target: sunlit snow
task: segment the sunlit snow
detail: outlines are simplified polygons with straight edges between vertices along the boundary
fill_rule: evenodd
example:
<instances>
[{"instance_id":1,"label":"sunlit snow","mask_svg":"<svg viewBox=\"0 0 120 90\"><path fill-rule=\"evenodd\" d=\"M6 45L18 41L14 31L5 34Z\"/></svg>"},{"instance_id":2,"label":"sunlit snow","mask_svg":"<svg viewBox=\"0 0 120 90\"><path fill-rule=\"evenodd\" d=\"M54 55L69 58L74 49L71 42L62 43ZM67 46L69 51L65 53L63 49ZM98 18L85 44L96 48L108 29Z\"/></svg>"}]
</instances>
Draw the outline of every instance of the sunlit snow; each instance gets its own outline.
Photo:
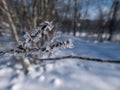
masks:
<instances>
[{"instance_id":1,"label":"sunlit snow","mask_svg":"<svg viewBox=\"0 0 120 90\"><path fill-rule=\"evenodd\" d=\"M83 61L72 59L68 59L57 61L44 61L41 63L37 65L30 65L28 74L26 75L25 76L24 71L20 63L13 64L12 59L13 61L13 58L7 57L2 57L0 60L0 90L119 90L120 88L120 66L119 64L101 63L99 62ZM74 47L67 49L62 49L56 52L52 57L55 57L69 55L76 55L90 57L105 59L118 60L120 60L120 45L108 42L104 43L97 43L87 42L79 38L76 38L72 36L70 36L64 35L59 38L62 40L71 38L70 39L72 40ZM4 44L4 48L6 48L5 46ZM10 43L6 44L9 45L9 44ZM2 49L1 46L0 49Z\"/></svg>"}]
</instances>

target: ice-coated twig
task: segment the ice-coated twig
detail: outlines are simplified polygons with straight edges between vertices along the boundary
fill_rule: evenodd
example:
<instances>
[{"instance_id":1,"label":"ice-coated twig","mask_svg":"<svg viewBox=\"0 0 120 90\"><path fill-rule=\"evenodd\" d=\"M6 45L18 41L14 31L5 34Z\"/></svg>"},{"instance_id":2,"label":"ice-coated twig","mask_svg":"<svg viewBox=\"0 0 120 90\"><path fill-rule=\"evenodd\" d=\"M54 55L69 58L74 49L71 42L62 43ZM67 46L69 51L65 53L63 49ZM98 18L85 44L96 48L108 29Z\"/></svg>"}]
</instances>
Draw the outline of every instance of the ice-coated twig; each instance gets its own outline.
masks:
<instances>
[{"instance_id":1,"label":"ice-coated twig","mask_svg":"<svg viewBox=\"0 0 120 90\"><path fill-rule=\"evenodd\" d=\"M15 49L8 50L4 51L0 51L0 56L2 56L7 53L8 55L9 53L12 54L16 53L16 55L18 55L22 53L27 54L25 53L30 53L40 51L46 53L47 52L51 52L55 49L59 49L63 47L70 48L68 47L72 45L70 44L72 44L70 40L69 39L65 41L60 41L53 43L52 42L49 46L40 48L30 48L28 49L27 47L27 49L22 46L24 45L20 45Z\"/></svg>"}]
</instances>

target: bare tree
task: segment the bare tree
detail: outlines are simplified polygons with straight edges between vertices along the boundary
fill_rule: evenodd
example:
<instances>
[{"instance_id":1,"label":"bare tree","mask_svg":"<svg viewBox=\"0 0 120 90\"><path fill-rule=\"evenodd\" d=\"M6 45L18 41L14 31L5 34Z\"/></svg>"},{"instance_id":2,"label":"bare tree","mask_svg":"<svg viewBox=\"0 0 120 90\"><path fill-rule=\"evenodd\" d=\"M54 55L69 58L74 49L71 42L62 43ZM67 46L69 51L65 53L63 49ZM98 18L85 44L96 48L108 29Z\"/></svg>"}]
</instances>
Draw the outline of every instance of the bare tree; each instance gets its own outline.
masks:
<instances>
[{"instance_id":1,"label":"bare tree","mask_svg":"<svg viewBox=\"0 0 120 90\"><path fill-rule=\"evenodd\" d=\"M78 10L77 5L77 0L74 0L74 14L73 27L73 33L75 37L76 33L76 29L77 19L77 14Z\"/></svg>"},{"instance_id":2,"label":"bare tree","mask_svg":"<svg viewBox=\"0 0 120 90\"><path fill-rule=\"evenodd\" d=\"M112 8L111 6L110 16L111 14L110 19L108 26L109 28L109 33L110 35L108 39L109 40L111 41L112 37L113 30L115 29L115 24L118 10L120 9L120 1L118 0L114 0L113 3Z\"/></svg>"},{"instance_id":3,"label":"bare tree","mask_svg":"<svg viewBox=\"0 0 120 90\"><path fill-rule=\"evenodd\" d=\"M70 8L71 4L71 0L68 0L68 2L66 6L66 14L64 18L67 19L68 18L67 15L69 15Z\"/></svg>"},{"instance_id":4,"label":"bare tree","mask_svg":"<svg viewBox=\"0 0 120 90\"><path fill-rule=\"evenodd\" d=\"M33 26L33 22L32 19L33 21L32 17L31 8L32 4L28 4L30 3L29 0L22 0L22 6L23 4L22 11L22 19L24 22L23 21L24 28L27 28L28 30L32 30Z\"/></svg>"},{"instance_id":5,"label":"bare tree","mask_svg":"<svg viewBox=\"0 0 120 90\"><path fill-rule=\"evenodd\" d=\"M8 6L6 2L6 0L1 0L1 1L3 5L4 12L7 16L9 23L11 28L16 41L18 42L19 41L19 37L18 37L16 28L12 19L11 15L9 11Z\"/></svg>"},{"instance_id":6,"label":"bare tree","mask_svg":"<svg viewBox=\"0 0 120 90\"><path fill-rule=\"evenodd\" d=\"M105 20L104 19L105 15L103 14L105 14L102 9L101 5L102 1L98 1L100 2L97 2L97 7L99 12L98 17L98 21L96 29L98 34L98 39L101 43L102 41L102 35L104 32L104 28L105 24L104 26L105 22L104 23Z\"/></svg>"}]
</instances>

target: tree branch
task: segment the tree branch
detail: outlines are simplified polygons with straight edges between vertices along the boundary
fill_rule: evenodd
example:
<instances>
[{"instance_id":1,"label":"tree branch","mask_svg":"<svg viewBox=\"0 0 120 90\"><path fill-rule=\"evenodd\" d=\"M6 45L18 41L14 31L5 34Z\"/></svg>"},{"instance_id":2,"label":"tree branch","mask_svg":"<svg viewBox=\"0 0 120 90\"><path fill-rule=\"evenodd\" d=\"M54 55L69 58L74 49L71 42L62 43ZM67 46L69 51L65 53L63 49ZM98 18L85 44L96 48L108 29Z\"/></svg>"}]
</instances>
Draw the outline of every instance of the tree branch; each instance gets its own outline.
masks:
<instances>
[{"instance_id":1,"label":"tree branch","mask_svg":"<svg viewBox=\"0 0 120 90\"><path fill-rule=\"evenodd\" d=\"M120 60L112 60L102 59L96 58L86 57L80 56L76 56L68 55L70 56L66 56L51 58L44 58L38 59L36 60L43 61L52 61L56 60L57 62L57 60L70 59L74 59L86 61L100 62L103 63L109 63L120 64ZM3 56L7 53L18 53L16 54L26 53L26 51L21 51L12 49L10 50L2 52L4 51L0 51L0 56ZM34 49L30 50L30 52L35 52L39 50L37 49ZM46 48L40 50L45 51L46 51Z\"/></svg>"},{"instance_id":2,"label":"tree branch","mask_svg":"<svg viewBox=\"0 0 120 90\"><path fill-rule=\"evenodd\" d=\"M50 61L51 60L52 61L56 60L57 62L57 60L70 59L76 59L86 61L91 61L95 62L108 63L120 64L120 60L107 60L94 58L86 57L79 56L75 56L69 55L71 56L66 56L53 58L45 58L39 59L37 60L46 61Z\"/></svg>"}]
</instances>

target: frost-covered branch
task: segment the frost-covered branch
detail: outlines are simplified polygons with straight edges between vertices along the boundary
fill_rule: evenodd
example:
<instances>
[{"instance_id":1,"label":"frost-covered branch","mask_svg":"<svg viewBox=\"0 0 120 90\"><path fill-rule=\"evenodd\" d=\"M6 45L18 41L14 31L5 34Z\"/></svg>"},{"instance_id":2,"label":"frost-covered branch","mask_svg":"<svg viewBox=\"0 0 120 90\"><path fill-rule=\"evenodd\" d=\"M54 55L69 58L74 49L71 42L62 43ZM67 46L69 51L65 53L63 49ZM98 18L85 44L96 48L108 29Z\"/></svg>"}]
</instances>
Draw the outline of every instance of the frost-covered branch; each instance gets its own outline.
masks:
<instances>
[{"instance_id":1,"label":"frost-covered branch","mask_svg":"<svg viewBox=\"0 0 120 90\"><path fill-rule=\"evenodd\" d=\"M55 53L59 49L63 47L65 48L66 46L68 49L71 44L71 40L60 41L60 40L58 41L56 36L55 38L56 30L56 26L52 24L54 23L52 22L46 21L42 23L37 27L37 28L33 30L34 31L30 33L26 32L26 34L24 36L24 40L20 42L18 46L15 48L10 50L6 50L0 51L0 57L7 56L19 56L23 58L24 59L19 61L21 61L23 66L25 69L25 71L28 71L28 67L29 67L31 63L30 62L30 58L33 58L33 60L31 61L35 62L37 58L49 57Z\"/></svg>"},{"instance_id":2,"label":"frost-covered branch","mask_svg":"<svg viewBox=\"0 0 120 90\"><path fill-rule=\"evenodd\" d=\"M4 56L6 54L13 54L14 55L15 53L16 56L23 53L24 54L29 53L33 53L39 51L46 53L47 52L51 52L56 49L65 48L70 48L72 45L72 43L70 39L67 40L62 42L62 41L55 42L50 44L49 46L40 48L31 48L27 49L29 48L25 49L22 45L20 45L15 49L8 50L2 51L0 51L0 56Z\"/></svg>"},{"instance_id":3,"label":"frost-covered branch","mask_svg":"<svg viewBox=\"0 0 120 90\"><path fill-rule=\"evenodd\" d=\"M44 56L45 53L49 53L49 55L53 53L53 51L57 51L59 49L63 47L65 48L65 47L69 48L72 44L72 41L69 39L64 41L60 41L59 39L59 42L55 36L55 25L53 25L53 22L46 21L42 23L33 31L35 32L30 33L26 32L26 34L24 36L25 40L20 42L18 46L14 49L2 51L0 51L0 56L2 56L6 54L6 53L8 54L12 54L17 56L18 55L22 53L29 54L34 54L34 52L38 52L35 54L39 55L43 55L40 57Z\"/></svg>"}]
</instances>

